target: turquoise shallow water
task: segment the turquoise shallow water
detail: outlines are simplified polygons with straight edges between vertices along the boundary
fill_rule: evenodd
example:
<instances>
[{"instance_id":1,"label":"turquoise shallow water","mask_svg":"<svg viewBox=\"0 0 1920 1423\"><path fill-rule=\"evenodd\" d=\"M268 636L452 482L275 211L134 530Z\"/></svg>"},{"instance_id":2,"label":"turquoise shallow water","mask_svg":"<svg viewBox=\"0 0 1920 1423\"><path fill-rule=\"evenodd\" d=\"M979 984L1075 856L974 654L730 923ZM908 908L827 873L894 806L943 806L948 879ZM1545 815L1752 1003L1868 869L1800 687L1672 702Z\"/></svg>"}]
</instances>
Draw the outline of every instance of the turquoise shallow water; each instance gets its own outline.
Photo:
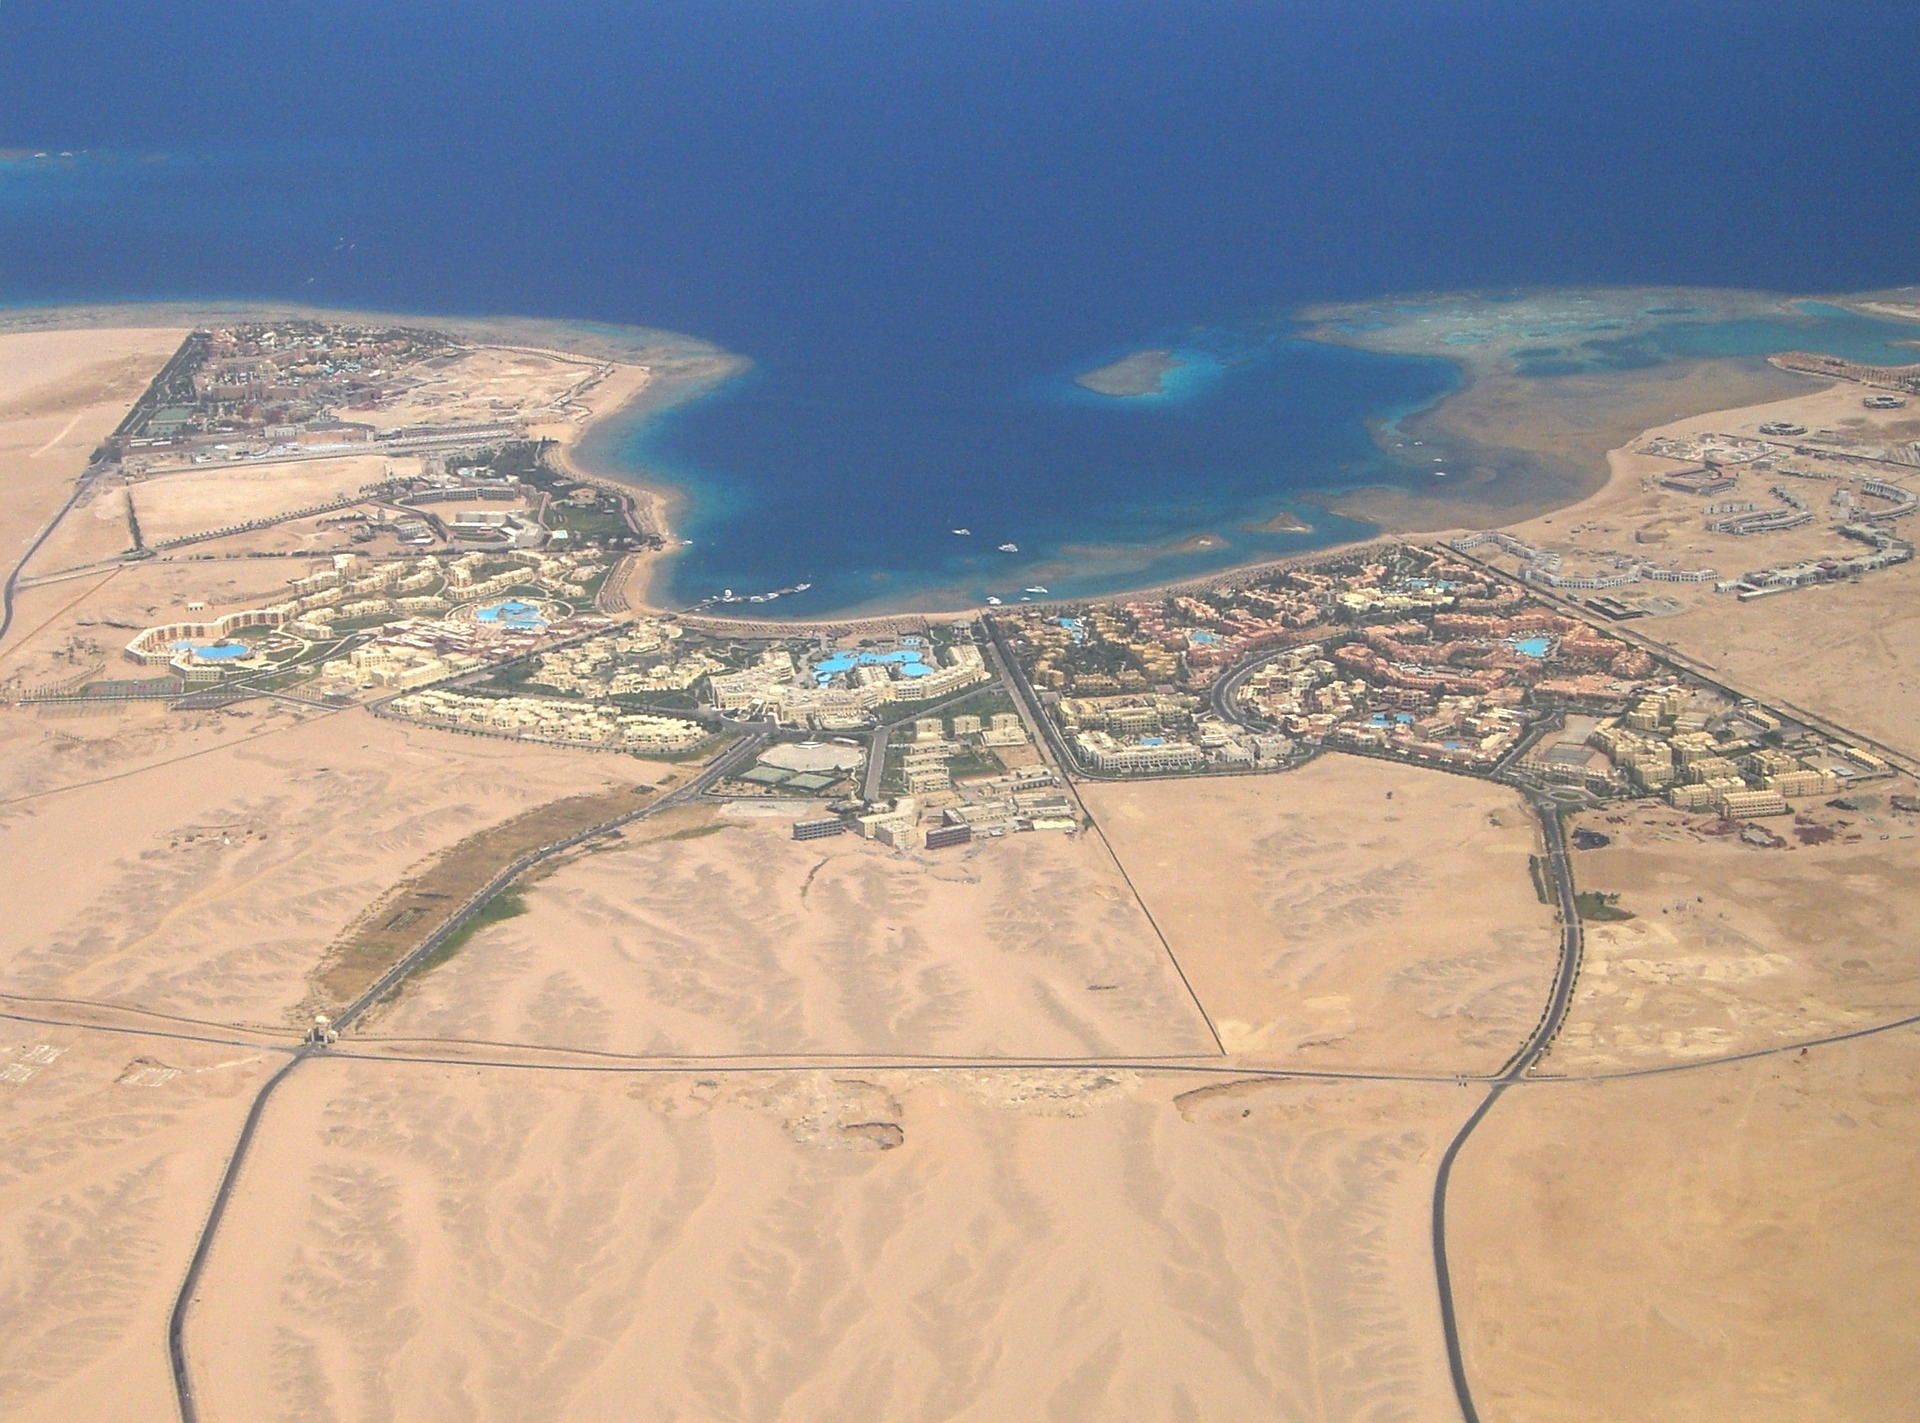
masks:
<instances>
[{"instance_id":1,"label":"turquoise shallow water","mask_svg":"<svg viewBox=\"0 0 1920 1423\"><path fill-rule=\"evenodd\" d=\"M875 390L836 386L792 400L784 371L765 371L633 433L615 455L637 478L668 479L693 493L687 549L671 578L674 595L689 602L722 589L813 582L818 592L780 605L786 615L931 597L943 601L1018 600L1027 584L1044 583L1052 596L1088 596L1364 536L1370 530L1305 503L1302 496L1377 483L1437 493L1438 445L1395 447L1402 422L1459 388L1460 374L1447 359L1380 355L1301 339L1288 324L1247 322L1147 339L1134 349L1167 347L1181 360L1152 396L1117 398L1090 393L1071 378L1127 354L1114 348L1021 380L978 376L907 407L874 422ZM1497 342L1520 373L1544 377L1632 371L1703 356L1753 358L1800 346L1880 364L1909 360L1920 325L1862 316L1828 303L1805 302L1777 315L1714 319L1699 308L1650 306L1628 321L1588 316L1511 331L1468 329L1440 337L1441 348L1477 349ZM1294 512L1311 531L1263 535L1250 527L1280 512ZM826 475L795 482L787 472L799 464ZM1423 304L1401 304L1400 314L1425 314Z\"/></svg>"},{"instance_id":2,"label":"turquoise shallow water","mask_svg":"<svg viewBox=\"0 0 1920 1423\"><path fill-rule=\"evenodd\" d=\"M1760 357L1802 347L1870 364L1908 364L1920 358L1920 351L1912 343L1920 334L1920 325L1864 316L1828 302L1804 301L1793 303L1794 315L1713 320L1688 308L1674 313L1678 319L1657 324L1644 331L1617 334L1581 328L1543 334L1549 339L1559 338L1563 344L1531 346L1515 352L1517 368L1524 374L1543 376L1643 369L1680 357Z\"/></svg>"},{"instance_id":3,"label":"turquoise shallow water","mask_svg":"<svg viewBox=\"0 0 1920 1423\"><path fill-rule=\"evenodd\" d=\"M668 590L679 599L814 584L774 606L781 614L1118 588L1365 534L1316 511L1308 497L1356 484L1430 479L1381 453L1368 434L1452 389L1452 365L1312 346L1282 319L1303 304L1411 292L1649 283L1832 293L1912 282L1920 208L1920 126L1920 7L1883 0L1827 8L1621 0L1604 6L1310 5L893 5L844 0L746 0L722 6L619 5L596 0L481 7L458 22L418 0L248 7L203 0L102 8L26 1L0 13L0 153L0 224L0 302L263 297L366 310L520 314L681 330L753 359L753 373L645 428L602 433L597 455L692 496ZM1528 343L1542 369L1625 369L1705 347L1753 355L1780 335L1668 313L1663 333L1557 328ZM1115 403L1080 390L1071 377L1131 350L1164 345L1188 357L1157 398ZM1714 54L1679 78L1647 65L1650 34L1668 54ZM1812 311L1848 355L1871 349L1873 333ZM1253 526L1289 511L1312 533L1259 533Z\"/></svg>"}]
</instances>

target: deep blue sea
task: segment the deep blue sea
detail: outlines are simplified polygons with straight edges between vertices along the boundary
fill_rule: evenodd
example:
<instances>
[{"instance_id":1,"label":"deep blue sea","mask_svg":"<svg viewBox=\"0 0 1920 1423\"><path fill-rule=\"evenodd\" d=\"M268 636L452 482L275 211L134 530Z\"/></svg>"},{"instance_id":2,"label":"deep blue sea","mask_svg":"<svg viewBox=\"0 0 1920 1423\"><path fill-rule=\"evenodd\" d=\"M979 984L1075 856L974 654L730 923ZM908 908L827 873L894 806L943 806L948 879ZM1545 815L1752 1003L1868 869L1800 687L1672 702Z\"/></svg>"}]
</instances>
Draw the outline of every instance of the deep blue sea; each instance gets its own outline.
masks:
<instances>
[{"instance_id":1,"label":"deep blue sea","mask_svg":"<svg viewBox=\"0 0 1920 1423\"><path fill-rule=\"evenodd\" d=\"M1359 533L1299 501L1302 494L1411 475L1374 446L1366 425L1439 398L1458 380L1449 362L1372 356L1297 339L1285 317L1305 302L1479 287L1698 285L1832 293L1920 281L1919 5L1430 0L1170 3L580 3L61 3L9 0L0 9L0 148L29 155L0 161L0 303L240 296L426 313L508 313L640 324L687 332L753 359L751 374L646 427L603 438L604 455L690 494L673 586L680 598L814 581L792 613L1046 586L1076 592L1183 573ZM1574 353L1572 366L1818 342L1763 321L1737 330L1697 323ZM1165 397L1115 402L1074 386L1071 375L1149 345L1185 355ZM1824 336L1886 351L1887 330L1812 314ZM1313 534L1254 534L1245 527L1290 509Z\"/></svg>"}]
</instances>

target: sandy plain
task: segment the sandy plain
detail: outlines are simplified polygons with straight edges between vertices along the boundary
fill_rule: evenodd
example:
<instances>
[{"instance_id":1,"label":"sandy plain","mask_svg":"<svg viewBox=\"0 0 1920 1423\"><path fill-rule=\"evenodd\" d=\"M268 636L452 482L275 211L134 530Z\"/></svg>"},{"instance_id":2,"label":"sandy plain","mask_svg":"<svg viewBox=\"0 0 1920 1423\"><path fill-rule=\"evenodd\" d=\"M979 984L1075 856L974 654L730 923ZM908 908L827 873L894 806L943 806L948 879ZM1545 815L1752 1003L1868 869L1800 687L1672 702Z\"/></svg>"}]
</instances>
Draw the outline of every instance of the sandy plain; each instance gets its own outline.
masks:
<instances>
[{"instance_id":1,"label":"sandy plain","mask_svg":"<svg viewBox=\"0 0 1920 1423\"><path fill-rule=\"evenodd\" d=\"M1618 907L1635 918L1587 923L1581 975L1569 1014L1544 1070L1567 1074L1636 1069L1804 1042L1920 1013L1920 958L1912 951L1910 927L1920 919L1920 816L1890 810L1891 794L1913 795L1911 782L1881 782L1850 798L1861 811L1803 801L1797 817L1763 822L1780 844L1767 848L1748 843L1709 816L1685 815L1655 801L1581 814L1571 824L1613 837L1610 845L1573 853L1577 886L1618 895Z\"/></svg>"},{"instance_id":2,"label":"sandy plain","mask_svg":"<svg viewBox=\"0 0 1920 1423\"><path fill-rule=\"evenodd\" d=\"M1920 1289L1920 1221L1912 1190L1920 1162L1920 1038L1910 1029L1850 1043L1631 1081L1530 1086L1507 1093L1459 1157L1449 1217L1454 1278L1467 1364L1486 1423L1613 1423L1626 1418L1678 1423L1846 1423L1911 1416L1916 1289Z\"/></svg>"},{"instance_id":3,"label":"sandy plain","mask_svg":"<svg viewBox=\"0 0 1920 1423\"><path fill-rule=\"evenodd\" d=\"M524 896L529 913L482 930L454 960L417 985L371 1030L380 1035L501 1041L650 1055L906 1054L910 1056L1059 1057L1214 1054L1214 1041L1154 931L1097 838L1033 834L987 843L960 854L900 854L854 837L795 843L786 817L726 819L709 809L688 809L636 826L618 849L581 855L536 883Z\"/></svg>"},{"instance_id":4,"label":"sandy plain","mask_svg":"<svg viewBox=\"0 0 1920 1423\"><path fill-rule=\"evenodd\" d=\"M210 1201L253 1095L280 1058L273 1050L36 1025L0 1018L0 1415L25 1423L65 1423L78 1419L118 1423L175 1416L165 1344L165 1322Z\"/></svg>"},{"instance_id":5,"label":"sandy plain","mask_svg":"<svg viewBox=\"0 0 1920 1423\"><path fill-rule=\"evenodd\" d=\"M115 427L186 333L181 329L110 329L21 333L0 340L0 458L9 473L0 482L0 545L10 566L58 508L95 447Z\"/></svg>"},{"instance_id":6,"label":"sandy plain","mask_svg":"<svg viewBox=\"0 0 1920 1423\"><path fill-rule=\"evenodd\" d=\"M1535 822L1517 793L1474 780L1331 753L1283 776L1083 784L1081 795L1168 941L1229 1050L1242 1060L1317 1069L1482 1072L1494 1070L1525 1040L1545 1001L1558 955L1558 930L1532 887L1527 857L1538 848Z\"/></svg>"},{"instance_id":7,"label":"sandy plain","mask_svg":"<svg viewBox=\"0 0 1920 1423\"><path fill-rule=\"evenodd\" d=\"M377 719L362 711L327 713L259 704L159 722L139 719L126 747L114 719L43 717L26 708L0 713L7 765L23 777L0 808L0 849L13 884L41 888L11 896L0 934L0 991L106 1000L223 1021L284 1026L330 942L367 906L413 867L473 832L547 800L613 783L655 783L669 769L627 757L583 755L487 738L455 736Z\"/></svg>"},{"instance_id":8,"label":"sandy plain","mask_svg":"<svg viewBox=\"0 0 1920 1423\"><path fill-rule=\"evenodd\" d=\"M1198 1089L1190 1078L1093 1070L613 1076L334 1061L304 1065L284 1087L248 1173L277 1187L243 1193L210 1263L194 1355L210 1419L845 1419L1439 1419L1452 1407L1422 1247L1433 1157L1469 1102L1458 1088L1258 1083Z\"/></svg>"}]
</instances>

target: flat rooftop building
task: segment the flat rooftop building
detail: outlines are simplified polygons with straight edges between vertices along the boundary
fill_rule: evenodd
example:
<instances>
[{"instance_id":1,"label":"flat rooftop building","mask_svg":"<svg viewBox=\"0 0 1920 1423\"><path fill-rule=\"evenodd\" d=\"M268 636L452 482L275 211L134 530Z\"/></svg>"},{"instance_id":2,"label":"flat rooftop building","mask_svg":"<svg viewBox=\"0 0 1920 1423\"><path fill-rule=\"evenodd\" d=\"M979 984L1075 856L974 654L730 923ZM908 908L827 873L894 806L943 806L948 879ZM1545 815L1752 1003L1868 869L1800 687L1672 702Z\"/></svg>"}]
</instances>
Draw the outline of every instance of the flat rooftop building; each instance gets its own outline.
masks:
<instances>
[{"instance_id":1,"label":"flat rooftop building","mask_svg":"<svg viewBox=\"0 0 1920 1423\"><path fill-rule=\"evenodd\" d=\"M972 826L965 824L947 824L928 829L925 836L925 846L929 849L939 849L971 843L973 836Z\"/></svg>"}]
</instances>

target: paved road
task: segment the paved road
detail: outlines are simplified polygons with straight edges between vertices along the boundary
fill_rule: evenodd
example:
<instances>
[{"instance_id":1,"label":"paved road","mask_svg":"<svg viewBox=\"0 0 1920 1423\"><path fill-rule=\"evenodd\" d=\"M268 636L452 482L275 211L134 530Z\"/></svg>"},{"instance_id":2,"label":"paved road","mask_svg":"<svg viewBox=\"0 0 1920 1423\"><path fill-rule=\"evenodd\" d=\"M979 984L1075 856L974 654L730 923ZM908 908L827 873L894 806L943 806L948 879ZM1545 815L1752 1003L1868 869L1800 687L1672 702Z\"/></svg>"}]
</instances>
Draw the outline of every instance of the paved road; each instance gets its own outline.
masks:
<instances>
[{"instance_id":1,"label":"paved road","mask_svg":"<svg viewBox=\"0 0 1920 1423\"><path fill-rule=\"evenodd\" d=\"M1260 668L1290 653L1295 648L1289 647L1259 654L1235 666L1216 680L1209 694L1213 712L1222 720L1232 724L1244 726L1250 725L1250 720L1238 699L1238 693L1252 674Z\"/></svg>"},{"instance_id":2,"label":"paved road","mask_svg":"<svg viewBox=\"0 0 1920 1423\"><path fill-rule=\"evenodd\" d=\"M1548 1000L1532 1033L1505 1064L1479 1104L1447 1146L1438 1168L1432 1199L1431 1232L1440 1309L1452 1383L1465 1423L1479 1423L1459 1337L1446 1243L1446 1208L1452 1169L1463 1146L1509 1087L1520 1081L1551 1044L1565 1017L1579 972L1583 941L1564 829L1552 800L1531 791L1527 797L1542 826L1548 867L1552 875L1562 921L1560 955Z\"/></svg>"},{"instance_id":3,"label":"paved road","mask_svg":"<svg viewBox=\"0 0 1920 1423\"><path fill-rule=\"evenodd\" d=\"M304 1046L267 1080L253 1101L218 1188L168 1319L168 1349L181 1423L198 1423L199 1417L186 1360L184 1332L188 1314L215 1237L266 1104L275 1090L315 1049Z\"/></svg>"},{"instance_id":4,"label":"paved road","mask_svg":"<svg viewBox=\"0 0 1920 1423\"><path fill-rule=\"evenodd\" d=\"M990 617L983 617L982 622L987 631L986 655L995 666L1002 681L1011 691L1016 708L1037 748L1045 759L1050 760L1069 794L1080 803L1074 779L1085 775L1062 738L1055 723L1040 706L1037 695L1018 666L1018 661L1004 642L1002 633L996 621Z\"/></svg>"},{"instance_id":5,"label":"paved road","mask_svg":"<svg viewBox=\"0 0 1920 1423\"><path fill-rule=\"evenodd\" d=\"M395 964L334 1020L337 1028L348 1027L466 924L490 900L533 865L604 833L698 798L707 788L756 755L767 739L764 734L742 738L686 784L640 808L529 853L506 867L424 942ZM325 1049L305 1044L265 1082L250 1107L212 1203L169 1318L167 1347L181 1423L199 1423L185 1348L185 1329L191 1305L216 1235L267 1102L283 1081L309 1057Z\"/></svg>"},{"instance_id":6,"label":"paved road","mask_svg":"<svg viewBox=\"0 0 1920 1423\"><path fill-rule=\"evenodd\" d=\"M862 787L862 798L869 806L879 802L886 761L887 750L891 727L886 725L880 725L871 734Z\"/></svg>"},{"instance_id":7,"label":"paved road","mask_svg":"<svg viewBox=\"0 0 1920 1423\"><path fill-rule=\"evenodd\" d=\"M4 640L10 630L15 612L15 594L25 568L88 489L97 471L97 467L89 467L75 482L74 488L58 511L38 533L9 573L4 584L0 586L0 640Z\"/></svg>"}]
</instances>

